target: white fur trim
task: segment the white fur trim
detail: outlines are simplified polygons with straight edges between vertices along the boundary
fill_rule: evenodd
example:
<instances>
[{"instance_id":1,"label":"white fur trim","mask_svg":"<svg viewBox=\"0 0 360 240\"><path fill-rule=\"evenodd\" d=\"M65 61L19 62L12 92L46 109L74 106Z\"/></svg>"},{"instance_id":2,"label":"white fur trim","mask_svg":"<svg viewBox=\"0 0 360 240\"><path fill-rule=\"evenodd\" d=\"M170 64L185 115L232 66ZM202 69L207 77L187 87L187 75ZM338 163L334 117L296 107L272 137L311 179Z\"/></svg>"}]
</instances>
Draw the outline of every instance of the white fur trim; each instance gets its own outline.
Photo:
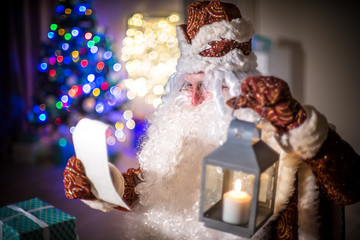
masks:
<instances>
[{"instance_id":1,"label":"white fur trim","mask_svg":"<svg viewBox=\"0 0 360 240\"><path fill-rule=\"evenodd\" d=\"M298 234L299 240L314 240L319 238L319 231L320 225L318 211L319 203L317 187L315 183L315 178L309 166L302 162L299 169L298 195Z\"/></svg>"},{"instance_id":2,"label":"white fur trim","mask_svg":"<svg viewBox=\"0 0 360 240\"><path fill-rule=\"evenodd\" d=\"M318 229L320 224L318 220L318 196L319 194L315 182L315 178L310 168L303 162L303 158L294 152L286 152L281 149L275 136L275 130L270 123L264 122L262 126L262 139L272 146L276 150L280 153L279 169L274 214L268 221L269 222L277 218L279 214L286 206L296 187L298 188L298 234L299 240L307 240L318 239L319 235ZM264 229L259 231L252 239L265 239L268 233L266 226ZM298 171L298 186L295 185L296 175Z\"/></svg>"},{"instance_id":3,"label":"white fur trim","mask_svg":"<svg viewBox=\"0 0 360 240\"><path fill-rule=\"evenodd\" d=\"M305 159L309 159L316 155L316 154L326 139L329 127L326 118L321 114L314 108L310 106L304 106L307 116L305 122L298 127L289 131L285 134L278 137L279 143L287 152L292 151L300 156Z\"/></svg>"},{"instance_id":4,"label":"white fur trim","mask_svg":"<svg viewBox=\"0 0 360 240\"><path fill-rule=\"evenodd\" d=\"M244 71L248 71L256 69L257 65L256 61L256 57L254 53L249 54L248 56L244 55L240 49L234 49L223 57L203 57L198 54L209 47L208 43L223 38L233 40L240 42L245 42L251 39L254 34L253 26L252 23L244 19L234 19L230 22L224 21L217 22L201 27L198 33L192 41L191 44L187 43L183 32L179 25L177 28L177 35L178 45L181 51L181 55L177 64L177 71L183 73L196 73L201 71L205 71L213 69L217 69L227 71L233 71L237 70Z\"/></svg>"}]
</instances>

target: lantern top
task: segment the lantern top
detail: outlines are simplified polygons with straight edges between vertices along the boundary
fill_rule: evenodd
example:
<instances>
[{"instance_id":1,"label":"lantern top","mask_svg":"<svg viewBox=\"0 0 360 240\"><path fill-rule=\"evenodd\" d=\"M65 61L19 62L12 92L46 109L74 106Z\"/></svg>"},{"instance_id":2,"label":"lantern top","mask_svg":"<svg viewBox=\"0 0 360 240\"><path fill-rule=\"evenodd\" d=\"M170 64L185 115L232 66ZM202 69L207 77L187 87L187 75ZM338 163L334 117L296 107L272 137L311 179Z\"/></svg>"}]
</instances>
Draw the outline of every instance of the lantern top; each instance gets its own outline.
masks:
<instances>
[{"instance_id":1,"label":"lantern top","mask_svg":"<svg viewBox=\"0 0 360 240\"><path fill-rule=\"evenodd\" d=\"M248 122L234 118L230 124L228 132L228 138L225 143L210 154L204 158L204 164L214 165L228 169L240 171L244 171L250 173L259 173L265 170L277 161L279 157L279 154L271 148L264 142L260 139L260 135L255 122ZM255 138L255 142L251 141Z\"/></svg>"}]
</instances>

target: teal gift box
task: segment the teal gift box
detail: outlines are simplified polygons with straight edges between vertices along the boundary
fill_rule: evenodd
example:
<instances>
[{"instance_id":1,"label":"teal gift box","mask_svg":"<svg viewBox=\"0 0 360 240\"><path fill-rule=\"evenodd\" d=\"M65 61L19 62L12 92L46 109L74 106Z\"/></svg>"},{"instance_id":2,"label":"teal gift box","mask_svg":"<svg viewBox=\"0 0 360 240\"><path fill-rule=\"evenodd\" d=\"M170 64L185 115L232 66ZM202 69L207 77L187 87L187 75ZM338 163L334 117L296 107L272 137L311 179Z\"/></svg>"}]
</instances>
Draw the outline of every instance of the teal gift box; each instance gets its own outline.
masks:
<instances>
[{"instance_id":1,"label":"teal gift box","mask_svg":"<svg viewBox=\"0 0 360 240\"><path fill-rule=\"evenodd\" d=\"M34 239L62 239L73 240L77 239L76 226L76 218L70 215L37 198L34 198L29 200L5 206L0 208L0 240Z\"/></svg>"}]
</instances>

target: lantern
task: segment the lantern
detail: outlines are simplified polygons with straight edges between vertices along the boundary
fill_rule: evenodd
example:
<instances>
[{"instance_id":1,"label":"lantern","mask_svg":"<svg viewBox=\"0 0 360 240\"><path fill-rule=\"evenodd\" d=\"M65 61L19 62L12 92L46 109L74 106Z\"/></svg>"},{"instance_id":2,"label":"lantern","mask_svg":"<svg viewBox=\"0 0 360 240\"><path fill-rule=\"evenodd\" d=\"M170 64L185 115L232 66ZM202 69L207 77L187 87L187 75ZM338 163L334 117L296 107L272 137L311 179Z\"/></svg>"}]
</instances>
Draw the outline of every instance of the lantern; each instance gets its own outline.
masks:
<instances>
[{"instance_id":1,"label":"lantern","mask_svg":"<svg viewBox=\"0 0 360 240\"><path fill-rule=\"evenodd\" d=\"M234 119L231 123L228 132L228 139L223 145L204 158L202 169L201 197L200 206L200 221L203 221L205 226L244 237L250 238L273 215L275 198L279 155L264 142L260 138L260 133L256 127L256 123Z\"/></svg>"}]
</instances>

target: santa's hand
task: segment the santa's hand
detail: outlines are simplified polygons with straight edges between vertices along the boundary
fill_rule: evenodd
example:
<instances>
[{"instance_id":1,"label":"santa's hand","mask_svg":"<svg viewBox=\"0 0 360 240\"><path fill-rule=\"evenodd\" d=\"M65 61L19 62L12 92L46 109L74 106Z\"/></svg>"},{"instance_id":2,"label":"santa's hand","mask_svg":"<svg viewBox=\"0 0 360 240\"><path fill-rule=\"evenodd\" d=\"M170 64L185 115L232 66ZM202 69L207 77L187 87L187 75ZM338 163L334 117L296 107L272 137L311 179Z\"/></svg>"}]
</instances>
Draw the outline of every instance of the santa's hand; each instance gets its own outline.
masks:
<instances>
[{"instance_id":1,"label":"santa's hand","mask_svg":"<svg viewBox=\"0 0 360 240\"><path fill-rule=\"evenodd\" d=\"M65 194L67 198L74 199L78 199L95 200L96 198L91 191L91 184L89 180L86 176L84 167L80 160L73 156L68 161L66 167L64 171L64 180L63 178Z\"/></svg>"},{"instance_id":2,"label":"santa's hand","mask_svg":"<svg viewBox=\"0 0 360 240\"><path fill-rule=\"evenodd\" d=\"M281 79L271 76L256 76L252 77L245 79L241 86L242 92L236 104L235 108L251 108L264 118L266 120L272 123L280 134L297 127L306 120L306 113L300 104L294 99L292 97L287 83ZM237 97L235 97L227 101L227 105L233 108Z\"/></svg>"}]
</instances>

